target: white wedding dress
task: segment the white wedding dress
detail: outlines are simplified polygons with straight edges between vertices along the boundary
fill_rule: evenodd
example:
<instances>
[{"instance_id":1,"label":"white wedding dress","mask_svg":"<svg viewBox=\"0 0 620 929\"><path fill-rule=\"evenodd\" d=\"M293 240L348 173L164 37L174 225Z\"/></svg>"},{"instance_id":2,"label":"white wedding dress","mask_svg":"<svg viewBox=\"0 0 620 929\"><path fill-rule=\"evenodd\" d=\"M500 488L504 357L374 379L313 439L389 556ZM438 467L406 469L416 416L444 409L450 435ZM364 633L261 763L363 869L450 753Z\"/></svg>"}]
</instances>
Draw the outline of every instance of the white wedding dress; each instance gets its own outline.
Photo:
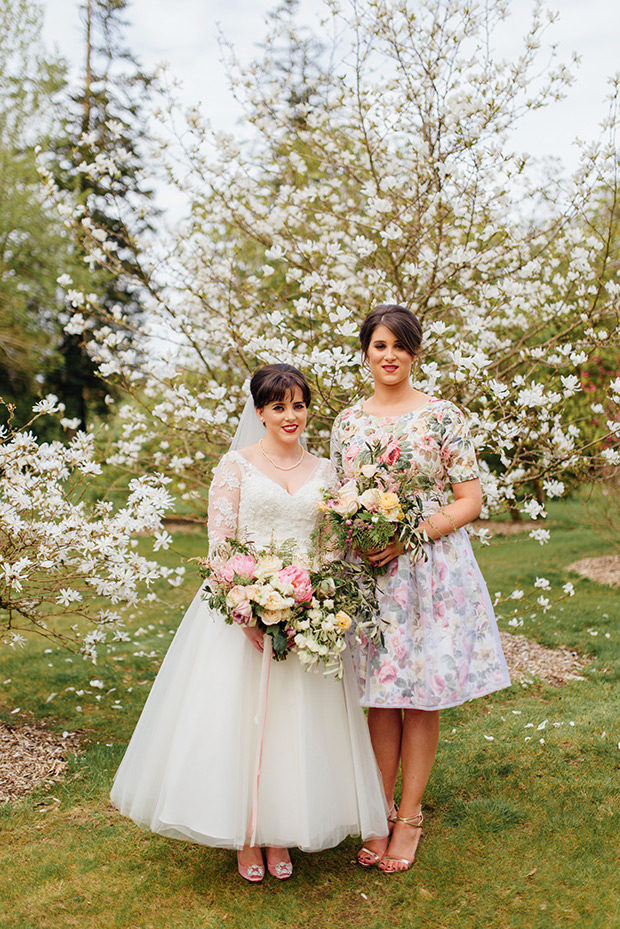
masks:
<instances>
[{"instance_id":1,"label":"white wedding dress","mask_svg":"<svg viewBox=\"0 0 620 929\"><path fill-rule=\"evenodd\" d=\"M113 784L111 799L117 808L139 825L161 834L215 847L240 848L248 841L251 822L255 844L318 850L335 846L348 835L381 836L386 834L386 805L349 654L345 652L343 680L304 670L293 652L283 661L270 661L266 713L260 714L260 692L266 690L263 659L237 625L227 625L220 613L208 607L199 590L182 621L160 669ZM320 489L336 479L330 462L321 459L312 477L292 496L237 452L225 454L214 474L209 501L209 544L231 536L252 540L259 547L292 539L305 551L317 518Z\"/></svg>"}]
</instances>

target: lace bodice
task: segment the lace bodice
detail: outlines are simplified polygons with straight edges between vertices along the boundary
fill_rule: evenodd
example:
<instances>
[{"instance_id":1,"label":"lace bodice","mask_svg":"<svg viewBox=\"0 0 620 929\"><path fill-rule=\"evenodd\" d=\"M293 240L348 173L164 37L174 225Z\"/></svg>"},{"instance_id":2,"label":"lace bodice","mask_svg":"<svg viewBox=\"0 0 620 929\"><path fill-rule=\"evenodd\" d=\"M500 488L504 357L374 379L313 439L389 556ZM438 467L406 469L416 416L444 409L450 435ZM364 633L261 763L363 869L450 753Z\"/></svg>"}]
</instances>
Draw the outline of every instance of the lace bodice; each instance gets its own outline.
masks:
<instances>
[{"instance_id":1,"label":"lace bodice","mask_svg":"<svg viewBox=\"0 0 620 929\"><path fill-rule=\"evenodd\" d=\"M273 542L276 546L288 540L296 541L300 551L307 550L312 532L316 525L319 514L317 506L323 487L330 487L336 484L335 470L328 460L322 458L308 481L292 496L281 486L266 475L235 450L224 455L215 470L209 494L208 531L210 549L227 536L253 542L259 549Z\"/></svg>"}]
</instances>

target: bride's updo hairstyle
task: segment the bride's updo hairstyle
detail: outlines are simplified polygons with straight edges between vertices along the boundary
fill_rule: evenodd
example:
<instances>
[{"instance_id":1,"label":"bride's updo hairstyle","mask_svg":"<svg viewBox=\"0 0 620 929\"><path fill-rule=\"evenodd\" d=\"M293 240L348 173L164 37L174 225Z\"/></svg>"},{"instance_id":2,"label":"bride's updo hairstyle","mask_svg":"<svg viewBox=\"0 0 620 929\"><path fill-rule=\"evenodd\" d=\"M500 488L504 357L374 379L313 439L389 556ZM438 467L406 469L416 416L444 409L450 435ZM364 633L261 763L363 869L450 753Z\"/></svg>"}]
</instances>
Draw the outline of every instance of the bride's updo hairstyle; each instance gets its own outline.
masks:
<instances>
[{"instance_id":1,"label":"bride's updo hairstyle","mask_svg":"<svg viewBox=\"0 0 620 929\"><path fill-rule=\"evenodd\" d=\"M422 329L417 317L409 310L399 305L378 305L366 317L361 327L359 336L362 353L366 359L374 330L381 325L386 326L399 340L413 359L419 354L422 342Z\"/></svg>"},{"instance_id":2,"label":"bride's updo hairstyle","mask_svg":"<svg viewBox=\"0 0 620 929\"><path fill-rule=\"evenodd\" d=\"M284 400L287 395L294 396L295 390L299 387L305 406L309 407L311 400L311 391L305 376L294 366L287 364L269 364L258 369L253 376L250 383L250 389L255 408L260 409L264 408L267 404Z\"/></svg>"}]
</instances>

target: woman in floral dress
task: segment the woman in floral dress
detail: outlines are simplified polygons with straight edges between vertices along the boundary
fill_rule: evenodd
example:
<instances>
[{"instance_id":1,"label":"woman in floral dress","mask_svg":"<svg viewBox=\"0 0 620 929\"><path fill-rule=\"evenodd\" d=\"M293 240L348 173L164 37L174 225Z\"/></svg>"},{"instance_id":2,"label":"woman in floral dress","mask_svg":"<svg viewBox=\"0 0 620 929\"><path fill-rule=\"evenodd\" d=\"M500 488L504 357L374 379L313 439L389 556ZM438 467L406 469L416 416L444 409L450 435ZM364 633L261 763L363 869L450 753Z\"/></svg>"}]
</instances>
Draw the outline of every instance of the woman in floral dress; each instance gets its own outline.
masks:
<instances>
[{"instance_id":1,"label":"woman in floral dress","mask_svg":"<svg viewBox=\"0 0 620 929\"><path fill-rule=\"evenodd\" d=\"M424 501L424 521L419 525L432 541L424 544L427 559L410 555L396 539L383 550L363 553L375 567L385 567L386 575L381 583L380 610L387 624L383 648L364 641L356 647L355 660L362 705L366 706L372 740L390 809L391 838L368 841L357 857L365 868L376 864L386 873L407 870L413 862L422 827L421 801L438 746L439 711L508 686L510 682L490 599L464 527L480 514L482 496L473 444L464 415L451 401L429 396L411 386L410 373L423 339L419 322L409 310L392 304L375 308L364 321L360 333L361 350L374 380L374 395L339 413L332 430L332 460L342 481L356 477L356 462L369 442L393 440L410 455L410 466ZM399 765L402 769L402 795L399 809L392 803Z\"/></svg>"}]
</instances>

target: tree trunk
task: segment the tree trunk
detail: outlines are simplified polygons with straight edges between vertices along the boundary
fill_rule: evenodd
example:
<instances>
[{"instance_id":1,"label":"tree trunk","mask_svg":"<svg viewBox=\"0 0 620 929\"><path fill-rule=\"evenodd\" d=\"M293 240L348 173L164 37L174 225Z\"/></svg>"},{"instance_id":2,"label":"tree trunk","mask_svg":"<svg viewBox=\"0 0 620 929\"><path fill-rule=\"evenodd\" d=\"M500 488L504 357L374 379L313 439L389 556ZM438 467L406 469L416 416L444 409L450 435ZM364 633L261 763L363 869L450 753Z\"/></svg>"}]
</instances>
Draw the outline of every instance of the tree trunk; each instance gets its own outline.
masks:
<instances>
[{"instance_id":1,"label":"tree trunk","mask_svg":"<svg viewBox=\"0 0 620 929\"><path fill-rule=\"evenodd\" d=\"M86 0L85 4L83 8L85 12L85 41L86 49L84 83L83 108L82 121L82 133L87 133L90 128L91 121L90 117L91 103L92 67L92 41L91 37L92 23L92 0Z\"/></svg>"}]
</instances>

